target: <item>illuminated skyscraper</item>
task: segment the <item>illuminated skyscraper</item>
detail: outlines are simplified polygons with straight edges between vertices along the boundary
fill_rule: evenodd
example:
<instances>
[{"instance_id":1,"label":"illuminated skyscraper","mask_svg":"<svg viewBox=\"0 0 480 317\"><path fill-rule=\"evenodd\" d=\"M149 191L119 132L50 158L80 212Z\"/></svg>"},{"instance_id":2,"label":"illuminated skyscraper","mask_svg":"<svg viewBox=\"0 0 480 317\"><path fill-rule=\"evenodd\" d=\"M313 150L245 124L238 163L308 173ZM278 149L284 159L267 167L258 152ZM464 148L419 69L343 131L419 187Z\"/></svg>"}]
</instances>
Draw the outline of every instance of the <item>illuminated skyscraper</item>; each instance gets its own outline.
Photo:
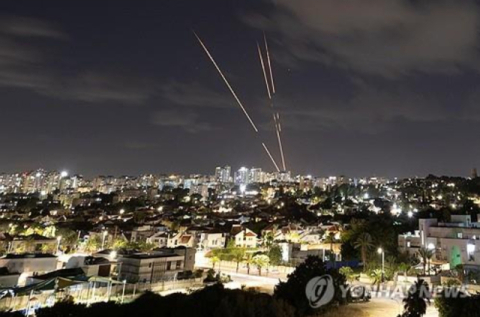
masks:
<instances>
[{"instance_id":1,"label":"illuminated skyscraper","mask_svg":"<svg viewBox=\"0 0 480 317\"><path fill-rule=\"evenodd\" d=\"M218 182L223 183L227 183L231 181L231 167L227 165L223 167L216 167L215 172L215 180Z\"/></svg>"}]
</instances>

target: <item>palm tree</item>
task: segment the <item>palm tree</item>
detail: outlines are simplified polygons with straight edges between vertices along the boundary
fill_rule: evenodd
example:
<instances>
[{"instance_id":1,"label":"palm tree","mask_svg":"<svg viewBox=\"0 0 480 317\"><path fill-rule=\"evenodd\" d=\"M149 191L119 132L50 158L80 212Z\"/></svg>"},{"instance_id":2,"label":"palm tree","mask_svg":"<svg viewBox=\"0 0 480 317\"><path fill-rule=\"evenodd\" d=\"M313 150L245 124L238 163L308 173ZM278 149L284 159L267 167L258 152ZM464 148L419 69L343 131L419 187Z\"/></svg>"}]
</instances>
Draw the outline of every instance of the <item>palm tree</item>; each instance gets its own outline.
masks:
<instances>
[{"instance_id":1,"label":"palm tree","mask_svg":"<svg viewBox=\"0 0 480 317\"><path fill-rule=\"evenodd\" d=\"M215 256L214 255L211 259L212 264L212 268L215 269L216 262L217 264L220 260L219 257Z\"/></svg>"},{"instance_id":2,"label":"palm tree","mask_svg":"<svg viewBox=\"0 0 480 317\"><path fill-rule=\"evenodd\" d=\"M399 266L394 256L388 256L386 260L388 276L394 280L396 284L396 280L397 280L396 276L398 272Z\"/></svg>"},{"instance_id":3,"label":"palm tree","mask_svg":"<svg viewBox=\"0 0 480 317\"><path fill-rule=\"evenodd\" d=\"M274 237L272 232L267 232L269 233L265 233L262 238L262 243L263 247L267 249L269 251L272 246L274 241Z\"/></svg>"},{"instance_id":4,"label":"palm tree","mask_svg":"<svg viewBox=\"0 0 480 317\"><path fill-rule=\"evenodd\" d=\"M269 262L269 260L268 256L263 254L259 254L259 255L254 256L252 260L254 265L257 267L259 274L259 276L261 276L262 268L268 266Z\"/></svg>"},{"instance_id":5,"label":"palm tree","mask_svg":"<svg viewBox=\"0 0 480 317\"><path fill-rule=\"evenodd\" d=\"M375 269L370 272L370 277L372 280L372 286L378 285L377 286L377 291L378 291L383 279L383 273L381 269Z\"/></svg>"},{"instance_id":6,"label":"palm tree","mask_svg":"<svg viewBox=\"0 0 480 317\"><path fill-rule=\"evenodd\" d=\"M413 285L408 293L407 297L403 299L404 307L404 311L402 315L399 315L399 317L420 317L426 314L427 307L427 303L430 303L429 294L428 284L424 280L420 279Z\"/></svg>"},{"instance_id":7,"label":"palm tree","mask_svg":"<svg viewBox=\"0 0 480 317\"><path fill-rule=\"evenodd\" d=\"M247 252L245 253L244 262L246 263L247 267L247 274L250 274L250 268L253 263L253 257L252 253Z\"/></svg>"},{"instance_id":8,"label":"palm tree","mask_svg":"<svg viewBox=\"0 0 480 317\"><path fill-rule=\"evenodd\" d=\"M374 247L374 245L372 241L372 238L370 234L366 232L363 232L357 239L354 244L355 249L360 249L363 265L363 269L365 272L367 261L367 252Z\"/></svg>"},{"instance_id":9,"label":"palm tree","mask_svg":"<svg viewBox=\"0 0 480 317\"><path fill-rule=\"evenodd\" d=\"M242 262L245 256L245 249L243 248L236 248L231 250L231 257L236 263L236 271L238 274L240 262Z\"/></svg>"},{"instance_id":10,"label":"palm tree","mask_svg":"<svg viewBox=\"0 0 480 317\"><path fill-rule=\"evenodd\" d=\"M399 271L403 272L404 274L404 279L406 282L407 272L410 270L411 266L410 264L402 262L398 266Z\"/></svg>"},{"instance_id":11,"label":"palm tree","mask_svg":"<svg viewBox=\"0 0 480 317\"><path fill-rule=\"evenodd\" d=\"M330 232L325 239L326 244L327 243L330 243L330 250L333 254L333 243L337 242L336 241L335 237L335 233L334 232Z\"/></svg>"},{"instance_id":12,"label":"palm tree","mask_svg":"<svg viewBox=\"0 0 480 317\"><path fill-rule=\"evenodd\" d=\"M423 247L418 250L418 252L419 254L422 259L423 267L423 275L426 275L427 260L428 262L428 271L430 275L430 260L433 256L433 250L428 249L428 248Z\"/></svg>"}]
</instances>

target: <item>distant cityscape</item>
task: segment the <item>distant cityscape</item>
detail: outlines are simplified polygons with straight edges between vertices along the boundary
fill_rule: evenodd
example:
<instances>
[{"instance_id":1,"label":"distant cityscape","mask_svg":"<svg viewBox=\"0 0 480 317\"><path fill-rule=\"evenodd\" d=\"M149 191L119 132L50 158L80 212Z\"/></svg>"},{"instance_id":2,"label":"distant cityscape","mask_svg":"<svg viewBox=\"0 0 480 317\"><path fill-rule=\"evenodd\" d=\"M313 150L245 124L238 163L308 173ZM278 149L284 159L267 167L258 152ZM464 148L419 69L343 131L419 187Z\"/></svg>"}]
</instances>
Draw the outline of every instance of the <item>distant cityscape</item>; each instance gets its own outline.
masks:
<instances>
[{"instance_id":1,"label":"distant cityscape","mask_svg":"<svg viewBox=\"0 0 480 317\"><path fill-rule=\"evenodd\" d=\"M388 178L380 177L350 178L343 176L316 177L311 175L300 175L292 176L290 171L266 172L259 168L250 168L242 167L232 173L232 167L226 166L216 167L213 175L203 175L199 174L181 175L176 174L166 175L158 175L148 174L137 176L107 176L101 175L88 180L80 174L71 175L66 171L49 171L42 169L18 173L0 173L0 194L19 193L29 194L37 193L41 196L53 194L71 195L92 192L97 192L107 194L114 192L137 189L156 189L161 190L165 187L182 187L189 190L191 194L196 193L201 194L205 199L208 195L208 189L220 190L232 185L264 184L271 183L297 183L302 189L317 187L324 189L328 186L345 184L364 185L378 185L390 182Z\"/></svg>"},{"instance_id":2,"label":"distant cityscape","mask_svg":"<svg viewBox=\"0 0 480 317\"><path fill-rule=\"evenodd\" d=\"M474 169L470 178L427 175L422 178L389 179L381 177L351 178L344 176L316 177L309 175L292 175L287 171L269 173L259 168L242 167L233 172L230 166L219 166L212 170L212 175L175 175L99 176L89 179L63 171L48 171L41 169L22 173L0 174L0 266L0 284L6 291L0 294L0 305L16 310L45 307L52 290L73 294L75 302L90 303L115 298L119 301L135 298L145 290L155 290L161 293L204 286L205 281L264 288L269 293L279 280L286 281L288 274L313 256L330 265L341 268L346 277L371 283L379 271L385 285L403 281L398 273L402 271L410 276L421 274L433 280L441 278L460 280L476 288L476 272L480 272L480 221L480 181ZM469 266L469 280L455 272L459 265ZM20 295L29 292L44 300L34 304ZM17 301L2 299L9 292L19 295Z\"/></svg>"}]
</instances>

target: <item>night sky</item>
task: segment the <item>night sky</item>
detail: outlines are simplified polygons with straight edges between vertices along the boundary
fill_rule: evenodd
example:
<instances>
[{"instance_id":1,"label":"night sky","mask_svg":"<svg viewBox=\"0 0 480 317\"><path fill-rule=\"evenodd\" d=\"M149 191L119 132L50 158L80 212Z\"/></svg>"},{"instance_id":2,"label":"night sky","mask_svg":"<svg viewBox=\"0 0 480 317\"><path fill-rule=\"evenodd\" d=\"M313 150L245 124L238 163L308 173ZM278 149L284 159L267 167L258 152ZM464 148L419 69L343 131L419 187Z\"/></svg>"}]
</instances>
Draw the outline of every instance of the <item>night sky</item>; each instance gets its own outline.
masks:
<instances>
[{"instance_id":1,"label":"night sky","mask_svg":"<svg viewBox=\"0 0 480 317\"><path fill-rule=\"evenodd\" d=\"M64 169L90 177L97 174L184 173L212 173L216 165L255 166L273 171L273 166L260 145L265 139L276 159L280 161L256 46L265 31L269 41L277 90L276 105L281 114L287 167L297 174L365 176L424 176L428 174L469 175L472 168L480 165L480 107L479 8L473 1L443 0L350 0L152 1L17 1L0 2L0 172L24 171L37 168ZM254 132L193 35L192 30L196 31L208 47L260 129L261 137Z\"/></svg>"}]
</instances>

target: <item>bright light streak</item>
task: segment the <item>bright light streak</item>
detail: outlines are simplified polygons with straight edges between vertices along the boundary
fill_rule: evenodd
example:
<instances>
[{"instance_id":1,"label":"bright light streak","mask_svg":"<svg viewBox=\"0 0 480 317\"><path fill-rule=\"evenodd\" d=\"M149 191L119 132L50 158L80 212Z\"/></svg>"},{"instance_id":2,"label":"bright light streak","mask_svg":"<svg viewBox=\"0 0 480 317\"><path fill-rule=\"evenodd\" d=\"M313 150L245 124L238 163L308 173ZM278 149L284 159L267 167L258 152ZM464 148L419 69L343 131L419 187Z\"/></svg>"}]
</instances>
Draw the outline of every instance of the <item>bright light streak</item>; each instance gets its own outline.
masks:
<instances>
[{"instance_id":1,"label":"bright light streak","mask_svg":"<svg viewBox=\"0 0 480 317\"><path fill-rule=\"evenodd\" d=\"M267 58L267 62L269 70L271 82L272 90L272 91L275 95L275 88L271 63L269 50L265 33L264 34L264 40L266 52Z\"/></svg>"},{"instance_id":2,"label":"bright light streak","mask_svg":"<svg viewBox=\"0 0 480 317\"><path fill-rule=\"evenodd\" d=\"M207 48L199 37L195 32L193 32L198 41L213 64L224 81L230 91L241 108L247 118L255 131L256 132L258 133L258 130L256 126L236 94L226 78L221 70L217 64Z\"/></svg>"},{"instance_id":3,"label":"bright light streak","mask_svg":"<svg viewBox=\"0 0 480 317\"><path fill-rule=\"evenodd\" d=\"M277 164L272 156L270 152L265 144L266 143L262 143L262 144L264 148L274 165L278 173L279 171L280 173L280 170Z\"/></svg>"},{"instance_id":4,"label":"bright light streak","mask_svg":"<svg viewBox=\"0 0 480 317\"><path fill-rule=\"evenodd\" d=\"M261 49L257 41L257 48L262 69L265 81L266 86L269 99L271 99L271 94L269 85L267 75L265 68L264 61L262 55Z\"/></svg>"},{"instance_id":5,"label":"bright light streak","mask_svg":"<svg viewBox=\"0 0 480 317\"><path fill-rule=\"evenodd\" d=\"M276 133L278 141L280 151L282 162L283 170L286 170L286 166L284 154L283 150L283 146L280 135L280 132L277 125Z\"/></svg>"}]
</instances>

